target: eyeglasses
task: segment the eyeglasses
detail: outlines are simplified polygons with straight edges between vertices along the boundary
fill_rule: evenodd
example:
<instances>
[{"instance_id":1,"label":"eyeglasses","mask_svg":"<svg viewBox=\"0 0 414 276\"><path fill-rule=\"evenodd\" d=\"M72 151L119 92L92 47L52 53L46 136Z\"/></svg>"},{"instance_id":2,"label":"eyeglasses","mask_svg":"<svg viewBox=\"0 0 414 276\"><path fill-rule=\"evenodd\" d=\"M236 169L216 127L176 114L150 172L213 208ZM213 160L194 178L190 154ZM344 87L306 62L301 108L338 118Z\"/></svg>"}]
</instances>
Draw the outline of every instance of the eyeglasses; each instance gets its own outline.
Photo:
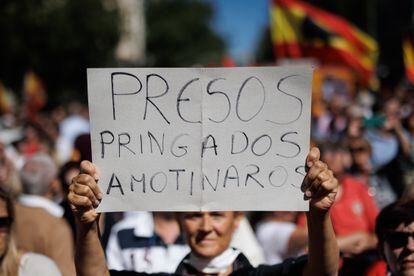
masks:
<instances>
[{"instance_id":1,"label":"eyeglasses","mask_svg":"<svg viewBox=\"0 0 414 276\"><path fill-rule=\"evenodd\" d=\"M0 217L0 228L10 228L12 222L12 218L10 217Z\"/></svg>"},{"instance_id":2,"label":"eyeglasses","mask_svg":"<svg viewBox=\"0 0 414 276\"><path fill-rule=\"evenodd\" d=\"M405 232L393 231L389 231L385 236L385 241L387 241L387 242L392 249L395 249L403 247L407 245L409 237L412 237L414 240L414 232Z\"/></svg>"}]
</instances>

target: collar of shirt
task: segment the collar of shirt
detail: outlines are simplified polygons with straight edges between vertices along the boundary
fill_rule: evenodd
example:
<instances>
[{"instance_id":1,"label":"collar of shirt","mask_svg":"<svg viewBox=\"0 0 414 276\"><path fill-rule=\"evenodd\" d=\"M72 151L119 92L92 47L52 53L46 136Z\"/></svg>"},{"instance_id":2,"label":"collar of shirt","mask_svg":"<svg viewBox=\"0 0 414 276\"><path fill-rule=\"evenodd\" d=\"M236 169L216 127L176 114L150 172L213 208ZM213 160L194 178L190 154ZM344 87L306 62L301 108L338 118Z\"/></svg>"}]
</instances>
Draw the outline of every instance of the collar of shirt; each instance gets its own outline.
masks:
<instances>
[{"instance_id":1,"label":"collar of shirt","mask_svg":"<svg viewBox=\"0 0 414 276\"><path fill-rule=\"evenodd\" d=\"M209 274L218 273L222 273L228 270L228 269L233 263L236 259L240 253L237 249L229 248L223 252L219 255L211 259L206 259L199 257L192 253L190 253L189 258L184 260L184 262L191 266L200 272Z\"/></svg>"},{"instance_id":2,"label":"collar of shirt","mask_svg":"<svg viewBox=\"0 0 414 276\"><path fill-rule=\"evenodd\" d=\"M46 198L40 196L32 195L21 195L18 200L22 205L30 207L37 207L42 208L52 215L56 217L62 217L64 213L64 209L59 205L52 201Z\"/></svg>"}]
</instances>

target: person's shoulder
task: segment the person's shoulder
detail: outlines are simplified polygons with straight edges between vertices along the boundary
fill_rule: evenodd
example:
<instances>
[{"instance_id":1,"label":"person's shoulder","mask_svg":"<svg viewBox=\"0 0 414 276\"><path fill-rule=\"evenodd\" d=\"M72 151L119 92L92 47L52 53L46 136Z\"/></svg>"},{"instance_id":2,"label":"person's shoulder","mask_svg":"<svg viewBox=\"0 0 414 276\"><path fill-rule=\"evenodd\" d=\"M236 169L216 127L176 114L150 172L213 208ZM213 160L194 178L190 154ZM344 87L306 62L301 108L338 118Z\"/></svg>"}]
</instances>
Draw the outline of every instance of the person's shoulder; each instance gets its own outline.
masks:
<instances>
[{"instance_id":1,"label":"person's shoulder","mask_svg":"<svg viewBox=\"0 0 414 276\"><path fill-rule=\"evenodd\" d=\"M20 260L19 275L25 276L38 275L44 275L57 276L62 274L53 260L46 256L41 254L31 252L27 252L22 255Z\"/></svg>"},{"instance_id":2,"label":"person's shoulder","mask_svg":"<svg viewBox=\"0 0 414 276\"><path fill-rule=\"evenodd\" d=\"M143 276L147 275L158 276L165 276L176 275L178 276L179 274L161 273L146 273L131 271L127 271L123 270L121 271L115 270L111 270L109 271L111 276Z\"/></svg>"},{"instance_id":3,"label":"person's shoulder","mask_svg":"<svg viewBox=\"0 0 414 276\"><path fill-rule=\"evenodd\" d=\"M234 271L231 275L243 276L247 275L252 276L258 275L263 276L273 276L277 275L284 276L302 275L302 273L308 261L307 255L304 255L297 258L289 258L283 261L282 263L273 265L261 265L255 268L251 267L246 267L246 268Z\"/></svg>"}]
</instances>

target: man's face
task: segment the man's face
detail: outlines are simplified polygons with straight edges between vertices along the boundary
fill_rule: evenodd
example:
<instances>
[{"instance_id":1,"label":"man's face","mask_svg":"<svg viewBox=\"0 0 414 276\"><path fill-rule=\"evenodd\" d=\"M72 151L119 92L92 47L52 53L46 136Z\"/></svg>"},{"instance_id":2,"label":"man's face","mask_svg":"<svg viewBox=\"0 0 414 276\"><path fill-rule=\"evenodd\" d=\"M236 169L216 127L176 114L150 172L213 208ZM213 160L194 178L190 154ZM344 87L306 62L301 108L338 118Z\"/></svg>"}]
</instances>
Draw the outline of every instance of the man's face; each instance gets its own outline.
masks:
<instances>
[{"instance_id":1,"label":"man's face","mask_svg":"<svg viewBox=\"0 0 414 276\"><path fill-rule=\"evenodd\" d=\"M392 271L393 275L401 275L406 276L410 275L414 276L414 222L407 225L401 224L394 231L387 234L387 238L383 246L384 246L383 250L387 263Z\"/></svg>"},{"instance_id":2,"label":"man's face","mask_svg":"<svg viewBox=\"0 0 414 276\"><path fill-rule=\"evenodd\" d=\"M188 212L180 214L180 223L189 245L194 253L200 257L209 258L217 256L223 252L229 247L233 233L237 227L242 217L242 214L237 212Z\"/></svg>"}]
</instances>

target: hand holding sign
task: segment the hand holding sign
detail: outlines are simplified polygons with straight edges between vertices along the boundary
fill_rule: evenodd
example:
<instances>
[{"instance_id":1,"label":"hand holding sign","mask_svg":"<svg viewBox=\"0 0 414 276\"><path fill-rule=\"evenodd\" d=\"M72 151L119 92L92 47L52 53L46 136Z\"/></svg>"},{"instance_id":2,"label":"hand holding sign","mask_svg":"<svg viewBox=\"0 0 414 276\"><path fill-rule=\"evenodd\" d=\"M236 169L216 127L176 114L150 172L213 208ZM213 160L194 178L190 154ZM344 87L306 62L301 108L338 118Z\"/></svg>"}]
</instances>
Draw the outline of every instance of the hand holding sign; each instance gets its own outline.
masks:
<instances>
[{"instance_id":1,"label":"hand holding sign","mask_svg":"<svg viewBox=\"0 0 414 276\"><path fill-rule=\"evenodd\" d=\"M77 219L84 224L89 224L93 222L97 219L98 215L95 210L99 205L102 198L102 194L100 189L97 183L98 176L96 167L91 162L87 161L83 161L80 165L80 174L73 178L71 184L69 188L68 200L72 211Z\"/></svg>"},{"instance_id":2,"label":"hand holding sign","mask_svg":"<svg viewBox=\"0 0 414 276\"><path fill-rule=\"evenodd\" d=\"M325 212L329 210L334 202L336 195L338 187L338 182L333 173L324 162L320 161L320 153L319 148L313 147L308 154L306 163L308 168L308 172L304 180L304 187L305 195L311 199L310 204L313 209Z\"/></svg>"}]
</instances>

